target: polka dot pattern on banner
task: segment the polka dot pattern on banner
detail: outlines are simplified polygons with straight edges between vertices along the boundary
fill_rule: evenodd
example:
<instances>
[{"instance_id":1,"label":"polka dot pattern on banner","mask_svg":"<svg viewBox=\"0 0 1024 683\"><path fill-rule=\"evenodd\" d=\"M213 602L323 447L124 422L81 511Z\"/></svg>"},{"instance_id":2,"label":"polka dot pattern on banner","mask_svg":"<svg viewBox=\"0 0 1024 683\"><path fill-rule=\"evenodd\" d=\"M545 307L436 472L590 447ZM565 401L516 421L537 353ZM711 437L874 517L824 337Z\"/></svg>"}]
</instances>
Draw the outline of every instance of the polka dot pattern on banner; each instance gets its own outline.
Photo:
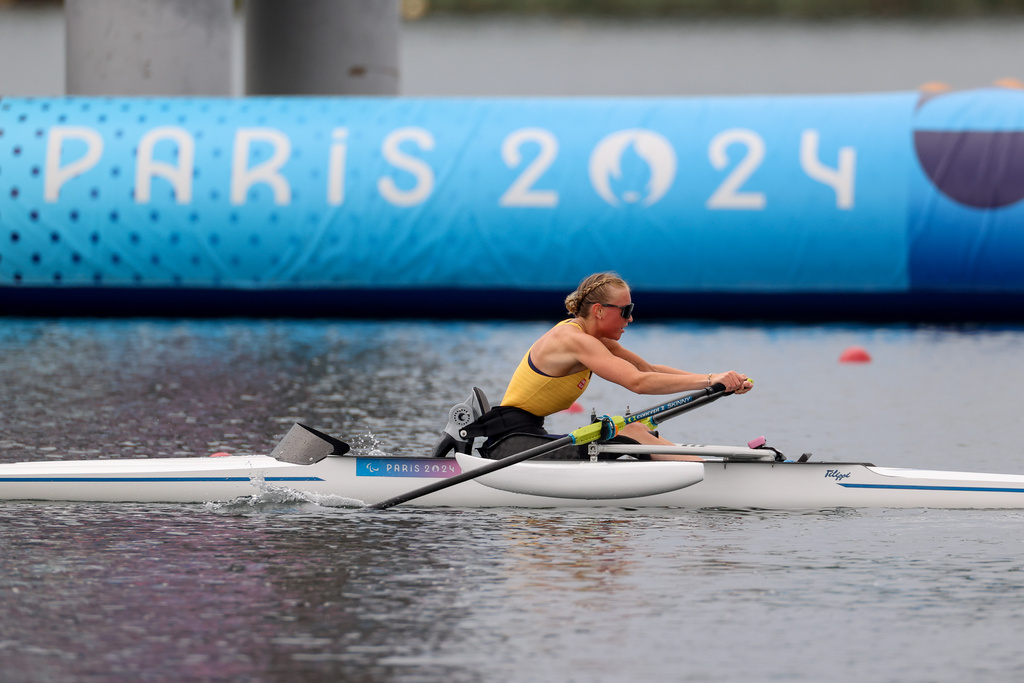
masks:
<instances>
[{"instance_id":1,"label":"polka dot pattern on banner","mask_svg":"<svg viewBox=\"0 0 1024 683\"><path fill-rule=\"evenodd\" d=\"M6 98L0 101L0 282L34 286L209 287L323 286L346 280L352 239L359 240L355 218L327 197L332 134L348 117L338 113L338 100L102 99L78 98L46 99ZM342 168L342 184L363 173ZM363 138L347 135L346 143Z\"/></svg>"}]
</instances>

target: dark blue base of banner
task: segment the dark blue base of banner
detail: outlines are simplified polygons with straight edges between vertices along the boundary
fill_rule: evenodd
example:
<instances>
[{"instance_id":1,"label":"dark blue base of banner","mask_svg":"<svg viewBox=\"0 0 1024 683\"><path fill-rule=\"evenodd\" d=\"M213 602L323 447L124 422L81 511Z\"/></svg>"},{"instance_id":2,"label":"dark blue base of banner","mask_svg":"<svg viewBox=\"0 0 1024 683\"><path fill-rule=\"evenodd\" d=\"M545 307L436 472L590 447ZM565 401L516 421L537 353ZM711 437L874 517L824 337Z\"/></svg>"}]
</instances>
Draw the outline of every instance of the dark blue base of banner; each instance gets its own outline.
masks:
<instances>
[{"instance_id":1,"label":"dark blue base of banner","mask_svg":"<svg viewBox=\"0 0 1024 683\"><path fill-rule=\"evenodd\" d=\"M523 320L556 320L566 316L562 303L567 292L444 289L390 290L285 290L263 291L219 289L88 288L46 288L0 287L0 315L28 317L129 317L196 318L227 317L264 318L328 318L477 320L486 319ZM901 294L801 293L674 293L634 291L635 320L700 319L745 322L772 321L786 322L961 323L1024 322L1024 293L905 293Z\"/></svg>"}]
</instances>

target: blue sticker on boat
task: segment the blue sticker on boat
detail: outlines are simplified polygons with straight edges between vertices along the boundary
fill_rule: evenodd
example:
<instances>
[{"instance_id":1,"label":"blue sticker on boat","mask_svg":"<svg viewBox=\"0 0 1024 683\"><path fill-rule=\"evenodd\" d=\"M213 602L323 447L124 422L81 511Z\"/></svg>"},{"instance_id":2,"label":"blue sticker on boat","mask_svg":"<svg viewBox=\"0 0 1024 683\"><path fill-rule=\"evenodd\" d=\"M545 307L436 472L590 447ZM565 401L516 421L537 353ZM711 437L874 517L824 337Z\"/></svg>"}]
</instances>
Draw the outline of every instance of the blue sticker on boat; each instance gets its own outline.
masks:
<instances>
[{"instance_id":1,"label":"blue sticker on boat","mask_svg":"<svg viewBox=\"0 0 1024 683\"><path fill-rule=\"evenodd\" d=\"M396 477L445 478L461 474L461 469L455 460L422 460L406 458L393 458L361 457L357 458L356 471L357 476Z\"/></svg>"}]
</instances>

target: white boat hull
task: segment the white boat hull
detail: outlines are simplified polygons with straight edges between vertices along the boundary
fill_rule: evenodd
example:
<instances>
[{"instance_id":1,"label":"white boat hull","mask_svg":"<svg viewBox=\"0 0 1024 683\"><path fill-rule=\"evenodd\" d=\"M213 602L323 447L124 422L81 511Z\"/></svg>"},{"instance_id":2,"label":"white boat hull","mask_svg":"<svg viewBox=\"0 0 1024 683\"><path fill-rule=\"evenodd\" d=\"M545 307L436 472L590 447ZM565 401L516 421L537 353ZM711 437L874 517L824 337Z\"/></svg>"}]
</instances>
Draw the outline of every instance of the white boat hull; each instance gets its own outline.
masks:
<instances>
[{"instance_id":1,"label":"white boat hull","mask_svg":"<svg viewBox=\"0 0 1024 683\"><path fill-rule=\"evenodd\" d=\"M700 462L604 462L576 461L527 461L483 475L474 480L488 487L506 492L521 493L551 498L562 498L576 500L609 500L647 497L684 488L704 480L704 468ZM456 454L456 459L462 471L471 471L494 461L463 454Z\"/></svg>"},{"instance_id":2,"label":"white boat hull","mask_svg":"<svg viewBox=\"0 0 1024 683\"><path fill-rule=\"evenodd\" d=\"M704 479L673 490L647 495L631 495L615 490L603 498L538 495L540 488L528 493L500 490L473 479L405 503L411 506L486 507L588 507L601 506L760 509L784 510L880 507L909 508L1024 508L1024 476L888 468L859 463L711 461L700 464ZM225 457L47 462L0 465L0 500L143 502L195 503L232 500L263 493L270 489L287 490L316 502L337 505L370 504L391 498L462 471L456 459L330 456L312 465L291 464L263 455ZM635 467L678 464L692 477L694 463L631 463ZM594 465L616 467L614 463L573 463L580 469Z\"/></svg>"}]
</instances>

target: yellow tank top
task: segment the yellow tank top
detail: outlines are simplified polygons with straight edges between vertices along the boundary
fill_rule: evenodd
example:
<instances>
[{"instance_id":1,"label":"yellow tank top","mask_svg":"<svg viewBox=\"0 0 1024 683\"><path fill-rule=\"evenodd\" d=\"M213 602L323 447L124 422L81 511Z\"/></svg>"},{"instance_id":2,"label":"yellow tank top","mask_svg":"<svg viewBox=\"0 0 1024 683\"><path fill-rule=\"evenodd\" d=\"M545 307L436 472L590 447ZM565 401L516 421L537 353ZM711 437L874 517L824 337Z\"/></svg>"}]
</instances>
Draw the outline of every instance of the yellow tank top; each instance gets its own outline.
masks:
<instances>
[{"instance_id":1,"label":"yellow tank top","mask_svg":"<svg viewBox=\"0 0 1024 683\"><path fill-rule=\"evenodd\" d=\"M544 417L568 408L582 395L592 375L592 371L586 369L567 376L557 377L546 375L533 365L530 348L524 356L514 373L500 405L520 408L540 417ZM574 323L572 319L558 324Z\"/></svg>"}]
</instances>

